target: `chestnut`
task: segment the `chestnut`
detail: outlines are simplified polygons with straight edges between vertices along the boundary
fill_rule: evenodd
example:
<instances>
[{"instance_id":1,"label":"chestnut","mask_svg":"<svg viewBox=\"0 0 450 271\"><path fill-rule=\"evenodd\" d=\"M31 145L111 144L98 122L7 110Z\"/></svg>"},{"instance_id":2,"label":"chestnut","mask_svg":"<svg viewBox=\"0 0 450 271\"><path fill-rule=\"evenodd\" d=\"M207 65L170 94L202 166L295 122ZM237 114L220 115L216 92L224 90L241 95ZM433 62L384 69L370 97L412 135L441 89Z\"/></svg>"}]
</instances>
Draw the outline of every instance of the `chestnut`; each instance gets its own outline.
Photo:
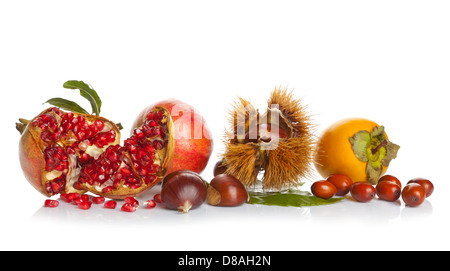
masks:
<instances>
[{"instance_id":1,"label":"chestnut","mask_svg":"<svg viewBox=\"0 0 450 271\"><path fill-rule=\"evenodd\" d=\"M241 182L231 175L223 174L219 174L212 179L209 185L207 192L207 200L208 204L216 206L238 206L244 204L248 199L248 195L247 191L245 187Z\"/></svg>"},{"instance_id":2,"label":"chestnut","mask_svg":"<svg viewBox=\"0 0 450 271\"><path fill-rule=\"evenodd\" d=\"M205 202L207 189L206 186L206 182L202 179L200 175L192 171L186 170L179 170L169 174L164 178L160 194L162 203L169 209L173 209L186 213L191 209L198 207Z\"/></svg>"},{"instance_id":3,"label":"chestnut","mask_svg":"<svg viewBox=\"0 0 450 271\"><path fill-rule=\"evenodd\" d=\"M272 141L272 139L285 139L290 137L289 133L284 129L275 124L260 123L256 126L254 126L250 127L248 132L246 133L244 142L247 143L251 142L252 143L258 143L258 141L262 141L263 142L268 143Z\"/></svg>"},{"instance_id":4,"label":"chestnut","mask_svg":"<svg viewBox=\"0 0 450 271\"><path fill-rule=\"evenodd\" d=\"M214 167L213 173L214 177L220 174L224 174L226 172L227 168L227 166L225 165L223 160L221 160L217 162Z\"/></svg>"}]
</instances>

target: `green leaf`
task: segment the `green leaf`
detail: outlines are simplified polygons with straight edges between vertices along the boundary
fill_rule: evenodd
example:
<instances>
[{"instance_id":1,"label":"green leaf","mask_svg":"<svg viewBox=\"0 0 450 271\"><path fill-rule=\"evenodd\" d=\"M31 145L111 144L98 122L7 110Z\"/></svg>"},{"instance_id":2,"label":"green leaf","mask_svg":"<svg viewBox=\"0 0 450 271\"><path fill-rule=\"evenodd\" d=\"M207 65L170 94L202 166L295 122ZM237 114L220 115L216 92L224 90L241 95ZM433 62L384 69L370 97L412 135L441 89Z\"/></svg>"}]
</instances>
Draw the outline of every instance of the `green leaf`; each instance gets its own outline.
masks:
<instances>
[{"instance_id":1,"label":"green leaf","mask_svg":"<svg viewBox=\"0 0 450 271\"><path fill-rule=\"evenodd\" d=\"M88 112L76 103L72 101L61 98L53 98L43 103L48 103L54 106L73 112L85 114L89 114Z\"/></svg>"},{"instance_id":2,"label":"green leaf","mask_svg":"<svg viewBox=\"0 0 450 271\"><path fill-rule=\"evenodd\" d=\"M99 115L102 102L101 101L96 91L91 88L87 84L82 81L71 80L64 83L62 87L69 89L79 89L80 91L80 95L87 99L91 104L92 108L92 114Z\"/></svg>"},{"instance_id":3,"label":"green leaf","mask_svg":"<svg viewBox=\"0 0 450 271\"><path fill-rule=\"evenodd\" d=\"M278 206L290 206L297 207L314 206L332 204L341 201L347 197L332 198L328 199L324 199L313 196L309 193L300 191L290 190L288 192L270 193L250 193L250 199L249 204L275 205Z\"/></svg>"}]
</instances>

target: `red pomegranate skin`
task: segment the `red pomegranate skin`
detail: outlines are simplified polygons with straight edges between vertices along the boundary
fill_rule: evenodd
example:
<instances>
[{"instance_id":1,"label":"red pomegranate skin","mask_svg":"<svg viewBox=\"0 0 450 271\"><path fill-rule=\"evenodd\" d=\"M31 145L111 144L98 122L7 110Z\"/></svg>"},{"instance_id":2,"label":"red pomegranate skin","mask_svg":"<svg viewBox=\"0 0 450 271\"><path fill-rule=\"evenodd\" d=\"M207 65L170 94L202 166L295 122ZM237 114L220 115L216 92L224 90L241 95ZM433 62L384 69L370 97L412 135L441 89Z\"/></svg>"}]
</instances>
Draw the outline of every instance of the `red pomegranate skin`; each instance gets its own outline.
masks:
<instances>
[{"instance_id":1,"label":"red pomegranate skin","mask_svg":"<svg viewBox=\"0 0 450 271\"><path fill-rule=\"evenodd\" d=\"M46 196L50 196L46 190L45 192L45 187L43 184L42 174L45 167L45 162L42 156L42 152L32 134L28 130L28 126L20 140L19 147L19 157L21 166L24 174L26 178L33 187L41 193Z\"/></svg>"},{"instance_id":2,"label":"red pomegranate skin","mask_svg":"<svg viewBox=\"0 0 450 271\"><path fill-rule=\"evenodd\" d=\"M172 160L166 172L166 175L177 170L190 170L200 174L206 167L213 149L213 142L212 135L203 116L192 106L175 99L168 99L156 103L147 107L139 114L132 127L132 132L135 127L140 126L147 115L155 106L163 107L171 113L174 129L174 152Z\"/></svg>"}]
</instances>

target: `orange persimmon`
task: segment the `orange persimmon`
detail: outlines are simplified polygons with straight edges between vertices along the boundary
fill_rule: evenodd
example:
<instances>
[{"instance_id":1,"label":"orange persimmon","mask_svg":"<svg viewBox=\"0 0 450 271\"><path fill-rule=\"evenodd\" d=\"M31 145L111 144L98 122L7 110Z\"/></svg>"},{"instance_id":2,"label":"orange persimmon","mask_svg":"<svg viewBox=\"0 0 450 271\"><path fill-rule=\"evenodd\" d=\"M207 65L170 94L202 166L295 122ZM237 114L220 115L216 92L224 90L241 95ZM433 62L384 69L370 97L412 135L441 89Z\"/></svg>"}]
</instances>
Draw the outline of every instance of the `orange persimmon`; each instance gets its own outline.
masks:
<instances>
[{"instance_id":1,"label":"orange persimmon","mask_svg":"<svg viewBox=\"0 0 450 271\"><path fill-rule=\"evenodd\" d=\"M332 174L343 174L351 178L355 182L369 182L375 185L378 180L386 171L389 165L390 161L396 157L399 146L390 142L387 135L384 131L384 127L370 120L361 118L352 118L339 121L333 124L324 130L318 141L315 152L315 166L320 175L325 178Z\"/></svg>"}]
</instances>

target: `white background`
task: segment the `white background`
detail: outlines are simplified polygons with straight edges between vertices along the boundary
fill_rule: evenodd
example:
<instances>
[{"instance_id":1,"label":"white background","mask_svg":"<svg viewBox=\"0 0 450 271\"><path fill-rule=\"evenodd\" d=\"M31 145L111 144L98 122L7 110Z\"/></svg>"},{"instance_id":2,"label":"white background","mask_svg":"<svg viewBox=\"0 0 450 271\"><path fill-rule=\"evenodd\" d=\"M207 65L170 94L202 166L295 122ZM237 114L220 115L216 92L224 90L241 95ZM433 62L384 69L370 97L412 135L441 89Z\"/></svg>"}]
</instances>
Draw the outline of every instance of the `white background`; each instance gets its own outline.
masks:
<instances>
[{"instance_id":1,"label":"white background","mask_svg":"<svg viewBox=\"0 0 450 271\"><path fill-rule=\"evenodd\" d=\"M450 88L450 3L446 1L390 1L1 1L0 6L0 87L2 96L1 117L1 145L0 250L331 250L448 250L450 242L449 173L449 121L448 92ZM148 210L141 207L135 214L93 206L88 212L62 202L57 209L43 208L45 197L33 189L23 177L17 157L19 136L13 125L19 117L31 118L47 107L43 102L52 97L63 97L74 100L89 108L78 92L62 89L65 80L83 80L91 83L103 99L102 116L124 124L125 138L136 115L147 105L172 96L193 105L205 116L214 136L215 146L211 161L202 176L207 180L212 179L212 167L223 147L220 140L226 123L225 111L239 94L262 108L272 89L280 85L294 90L296 97L304 101L314 118L317 134L334 121L347 117L365 117L384 125L391 140L401 146L398 158L391 163L388 173L395 175L405 183L413 177L427 177L435 183L435 193L418 208L405 208L403 202L392 203L375 200L366 204L346 200L338 204L308 208L274 207L247 205L236 208L221 208L204 205L186 215L159 208ZM156 187L138 199L145 200L157 192Z\"/></svg>"}]
</instances>

